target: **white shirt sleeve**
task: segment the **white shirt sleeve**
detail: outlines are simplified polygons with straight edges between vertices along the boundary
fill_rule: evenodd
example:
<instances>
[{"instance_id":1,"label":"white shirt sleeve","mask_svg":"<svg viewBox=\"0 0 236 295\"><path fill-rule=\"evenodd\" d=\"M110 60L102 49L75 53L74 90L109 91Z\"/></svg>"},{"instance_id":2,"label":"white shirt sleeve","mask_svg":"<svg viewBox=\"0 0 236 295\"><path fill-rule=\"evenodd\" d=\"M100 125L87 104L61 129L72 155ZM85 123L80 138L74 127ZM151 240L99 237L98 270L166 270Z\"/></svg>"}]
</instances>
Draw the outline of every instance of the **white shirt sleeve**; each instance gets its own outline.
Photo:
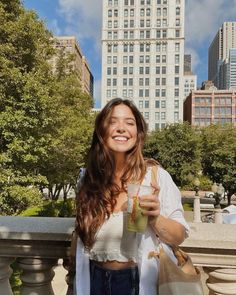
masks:
<instances>
[{"instance_id":1,"label":"white shirt sleeve","mask_svg":"<svg viewBox=\"0 0 236 295\"><path fill-rule=\"evenodd\" d=\"M178 188L175 184L170 175L167 171L160 167L158 167L157 178L158 185L160 186L159 198L160 202L161 210L161 215L162 215L171 219L175 220L180 223L185 227L186 231L186 236L188 236L189 231L189 227L184 217L184 213L181 201L181 194Z\"/></svg>"}]
</instances>

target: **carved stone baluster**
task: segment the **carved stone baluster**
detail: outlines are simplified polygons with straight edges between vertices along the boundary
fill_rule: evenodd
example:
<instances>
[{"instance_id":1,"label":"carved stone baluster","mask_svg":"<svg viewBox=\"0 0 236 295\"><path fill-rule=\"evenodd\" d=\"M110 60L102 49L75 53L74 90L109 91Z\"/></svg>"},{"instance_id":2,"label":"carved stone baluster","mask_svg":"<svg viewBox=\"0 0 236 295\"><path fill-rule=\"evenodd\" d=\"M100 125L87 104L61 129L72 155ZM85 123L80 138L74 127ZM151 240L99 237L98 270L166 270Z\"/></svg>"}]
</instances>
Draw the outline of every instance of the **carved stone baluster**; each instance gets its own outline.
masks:
<instances>
[{"instance_id":1,"label":"carved stone baluster","mask_svg":"<svg viewBox=\"0 0 236 295\"><path fill-rule=\"evenodd\" d=\"M11 288L9 281L9 279L12 273L12 268L11 270L10 264L15 260L12 258L4 257L0 257L0 288L1 294L7 295L11 295L13 294Z\"/></svg>"},{"instance_id":2,"label":"carved stone baluster","mask_svg":"<svg viewBox=\"0 0 236 295\"><path fill-rule=\"evenodd\" d=\"M53 268L57 263L57 259L48 259L28 258L19 258L18 261L19 266L22 270L21 278L22 284L20 291L20 295L29 295L33 294L38 295L55 295L53 291L51 283L53 278L55 274Z\"/></svg>"},{"instance_id":3,"label":"carved stone baluster","mask_svg":"<svg viewBox=\"0 0 236 295\"><path fill-rule=\"evenodd\" d=\"M9 281L9 279L12 273L12 269L11 269L10 265L14 260L13 258L1 257L0 258L0 290L1 294L7 295L11 295L13 294L11 288Z\"/></svg>"},{"instance_id":4,"label":"carved stone baluster","mask_svg":"<svg viewBox=\"0 0 236 295\"><path fill-rule=\"evenodd\" d=\"M235 295L236 293L236 269L215 269L214 271L210 272L209 273L209 278L207 281L207 285L209 289L209 295Z\"/></svg>"},{"instance_id":5,"label":"carved stone baluster","mask_svg":"<svg viewBox=\"0 0 236 295\"><path fill-rule=\"evenodd\" d=\"M63 262L63 266L68 272L65 279L68 286L67 292L66 295L71 295L75 294L74 286L75 272L75 263L74 266L70 265L70 263L68 259L64 259Z\"/></svg>"}]
</instances>

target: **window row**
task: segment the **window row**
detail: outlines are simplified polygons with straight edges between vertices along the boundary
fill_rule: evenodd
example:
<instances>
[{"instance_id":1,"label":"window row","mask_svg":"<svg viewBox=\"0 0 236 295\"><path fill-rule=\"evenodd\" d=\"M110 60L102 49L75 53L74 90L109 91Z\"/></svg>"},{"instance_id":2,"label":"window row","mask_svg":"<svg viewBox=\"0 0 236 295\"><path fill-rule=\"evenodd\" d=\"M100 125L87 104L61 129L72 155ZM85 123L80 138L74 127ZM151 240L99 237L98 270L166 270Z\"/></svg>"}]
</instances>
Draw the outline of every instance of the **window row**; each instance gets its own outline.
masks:
<instances>
[{"instance_id":1,"label":"window row","mask_svg":"<svg viewBox=\"0 0 236 295\"><path fill-rule=\"evenodd\" d=\"M139 24L140 28L150 28L151 26L151 20L149 19L143 20L145 19L141 19ZM167 27L168 25L167 19L157 19L156 22L156 27ZM129 20L125 19L123 25L124 28L134 28L135 24L134 20ZM118 20L113 20L115 21L109 20L108 19L107 26L109 28L117 28L119 27L118 22ZM175 25L178 26L180 26L180 19L176 19Z\"/></svg>"},{"instance_id":2,"label":"window row","mask_svg":"<svg viewBox=\"0 0 236 295\"><path fill-rule=\"evenodd\" d=\"M155 108L158 109L166 108L166 101L164 100L156 100L155 103ZM127 97L133 97L133 89L123 89L122 92L122 97L126 98ZM117 95L117 89L108 89L106 92L106 96L109 98L118 96ZM139 103L139 108L149 108L149 102L147 99L146 101L140 100ZM140 92L140 97L149 97L148 92L149 94L149 90L147 89L145 90L141 90L145 92ZM175 100L174 103L174 107L176 110L179 109L179 100ZM159 96L160 98L160 95Z\"/></svg>"},{"instance_id":3,"label":"window row","mask_svg":"<svg viewBox=\"0 0 236 295\"><path fill-rule=\"evenodd\" d=\"M166 17L168 16L168 11L167 7L162 8L158 7L156 11L156 16L161 17L159 16ZM139 12L139 16L141 17L148 16L148 17L152 15L151 14L152 12L150 8L141 8ZM129 16L134 17L135 13L134 9L124 9L124 17L128 17ZM108 17L118 17L118 9L108 9ZM180 7L176 7L175 15L178 16L180 16L181 12Z\"/></svg>"},{"instance_id":4,"label":"window row","mask_svg":"<svg viewBox=\"0 0 236 295\"><path fill-rule=\"evenodd\" d=\"M153 36L154 38L159 39L165 39L168 37L167 34L167 30L165 29L161 30L156 30L156 36ZM151 31L149 30L142 30L140 31L139 32L139 39L150 39L151 37ZM109 31L108 30L107 35L108 40L117 40L118 38L118 31ZM134 39L134 31L130 30L132 31L124 31L123 34L124 39ZM181 30L177 29L175 31L175 37L178 38L180 37L180 31Z\"/></svg>"}]
</instances>

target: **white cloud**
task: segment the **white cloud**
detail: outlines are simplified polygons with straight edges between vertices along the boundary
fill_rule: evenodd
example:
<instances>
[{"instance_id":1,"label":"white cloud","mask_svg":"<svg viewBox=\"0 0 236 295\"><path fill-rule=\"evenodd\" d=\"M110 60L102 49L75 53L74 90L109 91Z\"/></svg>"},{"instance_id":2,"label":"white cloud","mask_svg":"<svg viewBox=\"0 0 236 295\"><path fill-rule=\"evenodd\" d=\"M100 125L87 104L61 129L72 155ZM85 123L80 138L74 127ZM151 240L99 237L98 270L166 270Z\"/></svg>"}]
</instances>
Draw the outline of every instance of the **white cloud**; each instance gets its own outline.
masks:
<instances>
[{"instance_id":1,"label":"white cloud","mask_svg":"<svg viewBox=\"0 0 236 295\"><path fill-rule=\"evenodd\" d=\"M67 24L67 28L65 28L65 32L70 32L71 35L73 31L77 35L80 42L87 39L93 39L91 43L95 50L100 49L101 30L102 18L102 0L59 0L59 8L62 15L65 19Z\"/></svg>"}]
</instances>

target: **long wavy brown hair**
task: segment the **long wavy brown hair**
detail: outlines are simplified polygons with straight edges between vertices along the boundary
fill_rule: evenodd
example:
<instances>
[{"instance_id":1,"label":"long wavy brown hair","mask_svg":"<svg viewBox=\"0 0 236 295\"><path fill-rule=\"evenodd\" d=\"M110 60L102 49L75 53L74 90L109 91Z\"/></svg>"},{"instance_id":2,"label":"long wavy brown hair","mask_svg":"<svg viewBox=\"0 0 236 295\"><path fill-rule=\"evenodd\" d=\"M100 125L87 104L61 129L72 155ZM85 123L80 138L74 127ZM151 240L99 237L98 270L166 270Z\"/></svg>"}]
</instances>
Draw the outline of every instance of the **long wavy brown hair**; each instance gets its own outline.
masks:
<instances>
[{"instance_id":1,"label":"long wavy brown hair","mask_svg":"<svg viewBox=\"0 0 236 295\"><path fill-rule=\"evenodd\" d=\"M76 230L85 247L91 248L95 241L95 237L96 233L105 220L113 211L116 204L116 198L121 191L126 191L126 187L127 181L134 181L138 182L142 180L146 171L146 163L142 154L142 149L145 139L147 131L147 126L143 117L132 101L116 98L107 103L107 104L96 117L95 126L91 146L87 158L87 162L85 174L80 188L76 198L77 218L77 226ZM124 104L130 108L135 118L137 127L137 140L135 146L127 152L126 162L121 179L121 187L114 182L115 162L113 154L106 144L106 138L110 119L113 109L119 104Z\"/></svg>"}]
</instances>

